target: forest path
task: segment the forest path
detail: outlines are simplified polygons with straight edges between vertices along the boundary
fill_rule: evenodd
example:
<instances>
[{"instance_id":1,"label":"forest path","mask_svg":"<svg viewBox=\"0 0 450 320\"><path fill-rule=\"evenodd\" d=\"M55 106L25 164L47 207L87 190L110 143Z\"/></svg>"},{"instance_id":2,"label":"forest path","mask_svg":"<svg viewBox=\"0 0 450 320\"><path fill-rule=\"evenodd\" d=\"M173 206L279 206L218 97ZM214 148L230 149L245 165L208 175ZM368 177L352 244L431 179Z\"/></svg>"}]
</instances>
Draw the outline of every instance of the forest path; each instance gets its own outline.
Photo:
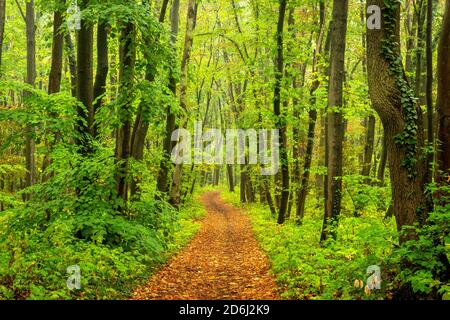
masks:
<instances>
[{"instance_id":1,"label":"forest path","mask_svg":"<svg viewBox=\"0 0 450 320\"><path fill-rule=\"evenodd\" d=\"M223 300L244 299L261 300L279 299L275 282L269 272L270 268L267 258L260 248L253 233L249 219L238 209L224 203L220 198L220 193L214 191L203 194L201 200L208 213L202 221L202 225L198 233L186 248L174 258L149 280L148 284L138 288L134 294L133 299L142 300Z\"/></svg>"}]
</instances>

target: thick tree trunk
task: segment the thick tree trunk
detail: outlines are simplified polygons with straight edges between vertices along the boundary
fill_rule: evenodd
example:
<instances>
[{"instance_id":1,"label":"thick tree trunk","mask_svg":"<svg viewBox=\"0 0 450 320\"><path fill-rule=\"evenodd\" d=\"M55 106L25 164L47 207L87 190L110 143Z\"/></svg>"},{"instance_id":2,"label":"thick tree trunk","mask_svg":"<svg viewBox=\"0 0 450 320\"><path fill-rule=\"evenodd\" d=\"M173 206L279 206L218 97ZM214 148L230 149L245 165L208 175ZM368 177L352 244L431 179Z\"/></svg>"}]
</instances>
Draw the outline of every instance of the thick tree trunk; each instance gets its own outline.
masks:
<instances>
[{"instance_id":1,"label":"thick tree trunk","mask_svg":"<svg viewBox=\"0 0 450 320\"><path fill-rule=\"evenodd\" d=\"M328 108L334 108L328 112L328 144L327 142L328 153L327 192L328 196L325 203L325 210L321 241L327 240L330 234L334 239L336 236L336 230L341 208L342 189L343 159L342 152L343 152L344 126L342 110L343 102L343 85L345 77L345 56L347 27L348 5L348 0L343 0L333 2L333 21L331 35L330 60L330 73L328 99Z\"/></svg>"},{"instance_id":2,"label":"thick tree trunk","mask_svg":"<svg viewBox=\"0 0 450 320\"><path fill-rule=\"evenodd\" d=\"M383 0L368 0L367 5L376 5L383 9L381 30L367 30L367 52L369 87L369 92L373 105L383 124L390 168L394 207L394 213L399 231L405 226L411 226L425 213L426 207L425 187L426 163L423 158L422 149L424 145L422 113L414 98L414 92L409 86L401 62L399 45L400 41L399 30L399 5L395 4L391 9L387 8ZM401 242L412 237L411 233L400 237ZM405 134L409 137L404 138Z\"/></svg>"},{"instance_id":3,"label":"thick tree trunk","mask_svg":"<svg viewBox=\"0 0 450 320\"><path fill-rule=\"evenodd\" d=\"M286 13L287 0L280 0L279 14L277 28L277 47L276 70L276 78L274 92L274 113L276 117L277 128L280 130L280 158L281 180L281 196L277 222L282 225L285 220L289 197L289 173L287 147L286 126L286 110L281 110L281 91L283 83L284 60L283 53L283 37L285 13Z\"/></svg>"},{"instance_id":4,"label":"thick tree trunk","mask_svg":"<svg viewBox=\"0 0 450 320\"><path fill-rule=\"evenodd\" d=\"M437 101L438 123L438 140L440 144L438 150L437 156L438 170L439 170L438 179L441 182L446 181L450 181L450 0L446 0L446 6L444 18L442 26L442 32L438 52L438 90Z\"/></svg>"},{"instance_id":5,"label":"thick tree trunk","mask_svg":"<svg viewBox=\"0 0 450 320\"><path fill-rule=\"evenodd\" d=\"M108 55L108 40L107 23L102 20L99 20L97 28L97 67L94 86L93 87L93 111L94 117L102 105L102 97L106 91L106 81L108 73L109 68ZM93 127L93 137L96 138L99 130L98 123L94 122Z\"/></svg>"}]
</instances>

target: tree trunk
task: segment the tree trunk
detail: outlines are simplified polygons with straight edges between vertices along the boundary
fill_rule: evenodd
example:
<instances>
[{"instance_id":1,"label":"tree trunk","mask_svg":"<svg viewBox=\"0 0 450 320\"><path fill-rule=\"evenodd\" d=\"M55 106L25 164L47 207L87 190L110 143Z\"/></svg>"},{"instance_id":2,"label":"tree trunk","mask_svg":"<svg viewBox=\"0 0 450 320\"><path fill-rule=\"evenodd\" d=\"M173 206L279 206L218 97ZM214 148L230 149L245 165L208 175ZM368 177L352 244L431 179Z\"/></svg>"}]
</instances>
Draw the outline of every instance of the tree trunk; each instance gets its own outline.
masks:
<instances>
[{"instance_id":1,"label":"tree trunk","mask_svg":"<svg viewBox=\"0 0 450 320\"><path fill-rule=\"evenodd\" d=\"M149 124L146 120L143 114L145 107L145 100L139 105L135 121L131 140L132 152L132 156L135 160L142 161L144 158L144 150L145 140L148 132ZM149 82L153 82L155 78L156 69L154 64L151 62L153 57L145 56L147 63L145 76L145 80ZM131 182L130 190L132 199L134 200L138 200L140 196L140 191L139 184L140 180L138 177L134 177ZM165 19L168 4L168 0L164 0L160 12L159 21L162 25ZM173 12L175 7L178 15L179 1L175 0L172 6L172 10ZM146 37L146 45L150 47L153 45ZM169 87L174 92L171 76ZM159 176L158 178L158 190L159 188ZM172 42L173 40L173 31L172 33ZM178 27L178 19L177 21L177 29Z\"/></svg>"},{"instance_id":2,"label":"tree trunk","mask_svg":"<svg viewBox=\"0 0 450 320\"><path fill-rule=\"evenodd\" d=\"M54 11L53 31L52 56L51 67L49 77L48 93L52 94L56 93L60 91L60 87L62 74L63 58L63 51L64 37L61 28L63 21L62 13L59 11ZM46 174L46 168L51 164L50 153L49 151L45 156L43 161L42 170L43 174L42 179L43 182L47 181L51 175ZM47 145L50 152L53 148L54 142L48 142ZM57 117L59 115L55 114L53 116ZM57 136L56 139L60 139Z\"/></svg>"},{"instance_id":3,"label":"tree trunk","mask_svg":"<svg viewBox=\"0 0 450 320\"><path fill-rule=\"evenodd\" d=\"M382 186L384 185L385 171L387 160L387 143L385 137L383 133L382 144L382 149L381 153L380 162L377 173L377 178Z\"/></svg>"},{"instance_id":4,"label":"tree trunk","mask_svg":"<svg viewBox=\"0 0 450 320\"><path fill-rule=\"evenodd\" d=\"M421 105L424 104L424 100L422 84L423 75L422 71L423 63L423 52L425 39L424 26L425 16L426 10L424 10L424 4L426 0L418 0L416 6L417 4L417 36L416 34L417 40L416 47L415 84L415 94L419 99Z\"/></svg>"},{"instance_id":5,"label":"tree trunk","mask_svg":"<svg viewBox=\"0 0 450 320\"><path fill-rule=\"evenodd\" d=\"M366 140L365 142L363 166L361 175L367 177L371 176L370 175L374 145L375 137L375 127L376 121L375 116L371 115L368 118L367 125Z\"/></svg>"},{"instance_id":6,"label":"tree trunk","mask_svg":"<svg viewBox=\"0 0 450 320\"><path fill-rule=\"evenodd\" d=\"M2 66L3 46L4 36L5 27L6 13L6 0L0 0L0 79L2 75L2 70L1 72Z\"/></svg>"},{"instance_id":7,"label":"tree trunk","mask_svg":"<svg viewBox=\"0 0 450 320\"><path fill-rule=\"evenodd\" d=\"M92 148L90 141L92 132L93 114L93 69L92 65L93 57L93 28L89 21L81 20L81 28L78 34L77 59L77 98L83 104L77 108L78 116L80 119L77 124L78 137L77 144L80 148L81 155L90 153ZM83 10L87 4L87 0L83 0L80 5Z\"/></svg>"},{"instance_id":8,"label":"tree trunk","mask_svg":"<svg viewBox=\"0 0 450 320\"><path fill-rule=\"evenodd\" d=\"M336 230L341 208L342 189L343 159L342 153L344 134L344 126L342 110L343 104L343 85L345 77L345 57L346 41L348 6L348 0L343 0L333 2L333 21L331 35L330 60L330 71L328 101L328 107L333 109L329 110L327 132L328 130L328 141L327 145L328 151L327 191L328 197L325 203L325 210L321 241L327 240L330 234L334 238L336 238Z\"/></svg>"},{"instance_id":9,"label":"tree trunk","mask_svg":"<svg viewBox=\"0 0 450 320\"><path fill-rule=\"evenodd\" d=\"M181 64L180 87L180 107L187 112L187 86L188 82L187 71L187 67L190 60L190 57L193 44L193 33L196 25L198 4L195 0L189 0L186 25L186 32L183 52L183 56ZM169 202L177 208L181 202L182 176L183 164L177 164L174 169L172 186L170 193L170 198ZM186 119L181 119L181 126L186 126Z\"/></svg>"},{"instance_id":10,"label":"tree trunk","mask_svg":"<svg viewBox=\"0 0 450 320\"><path fill-rule=\"evenodd\" d=\"M135 32L135 28L132 22L127 22L122 29L120 39L120 70L119 79L120 83L119 110L119 114L121 122L121 126L118 130L118 138L116 142L117 146L117 176L116 175L118 197L124 201L123 205L126 207L128 199L129 165L129 159L131 155L131 132L132 112L134 76L135 59L136 53Z\"/></svg>"},{"instance_id":11,"label":"tree trunk","mask_svg":"<svg viewBox=\"0 0 450 320\"><path fill-rule=\"evenodd\" d=\"M432 45L433 37L432 30L433 22L433 0L427 0L427 13L426 36L426 67L427 71L426 84L426 93L427 115L427 143L429 147L434 148L434 135L433 122L434 118L433 97L433 49ZM427 183L431 183L433 178L433 160L434 156L433 152L427 152Z\"/></svg>"},{"instance_id":12,"label":"tree trunk","mask_svg":"<svg viewBox=\"0 0 450 320\"><path fill-rule=\"evenodd\" d=\"M301 224L303 220L309 182L311 165L312 165L313 152L315 136L315 132L318 113L316 109L316 100L317 102L316 92L320 85L319 70L318 66L320 57L323 48L322 44L325 33L325 5L323 1L320 1L320 7L319 30L316 47L314 51L312 70L314 77L313 83L310 92L311 109L309 112L309 119L305 160L303 171L299 182L300 186L297 194L296 203L296 222ZM324 53L328 53L327 47Z\"/></svg>"},{"instance_id":13,"label":"tree trunk","mask_svg":"<svg viewBox=\"0 0 450 320\"><path fill-rule=\"evenodd\" d=\"M450 0L446 0L446 6L438 52L438 90L437 101L438 123L438 139L440 143L437 155L438 171L439 169L438 179L440 182L449 181L450 177Z\"/></svg>"},{"instance_id":14,"label":"tree trunk","mask_svg":"<svg viewBox=\"0 0 450 320\"><path fill-rule=\"evenodd\" d=\"M157 187L158 191L164 194L167 194L169 190L169 186L168 179L171 165L170 160L171 150L173 144L171 140L172 132L174 131L176 123L176 116L169 105L167 109L166 125L163 148L163 157L161 161L157 182ZM178 36L179 26L179 16L180 0L174 0L170 14L171 26L171 42L173 53L177 52L176 47L176 41ZM171 69L169 79L169 87L173 95L176 96L176 91L177 81L175 77L175 70ZM173 61L172 66L176 65L175 61Z\"/></svg>"},{"instance_id":15,"label":"tree trunk","mask_svg":"<svg viewBox=\"0 0 450 320\"><path fill-rule=\"evenodd\" d=\"M280 0L279 14L277 28L277 47L276 70L276 78L274 92L274 112L276 119L277 127L280 131L279 141L280 145L280 158L281 180L281 194L278 218L277 222L282 225L285 220L289 197L289 173L287 147L286 126L286 110L281 110L281 91L283 83L284 58L283 55L283 35L285 14L286 12L287 0Z\"/></svg>"},{"instance_id":16,"label":"tree trunk","mask_svg":"<svg viewBox=\"0 0 450 320\"><path fill-rule=\"evenodd\" d=\"M411 226L426 213L425 181L426 173L426 161L424 161L422 149L424 145L422 113L415 100L414 92L409 85L401 63L399 43L400 43L399 26L400 9L398 4L394 3L391 8L387 8L383 0L368 0L367 6L376 5L382 8L382 29L367 30L367 51L369 92L374 108L377 112L383 124L389 160L394 207L394 213L399 231L405 226ZM400 240L402 242L415 236L410 233L401 235Z\"/></svg>"},{"instance_id":17,"label":"tree trunk","mask_svg":"<svg viewBox=\"0 0 450 320\"><path fill-rule=\"evenodd\" d=\"M108 55L108 39L107 24L104 20L99 20L97 28L97 67L94 86L93 89L93 111L94 117L102 105L102 96L105 94L106 90L105 86L109 68ZM98 124L94 122L93 127L93 137L96 138L98 134L99 129Z\"/></svg>"},{"instance_id":18,"label":"tree trunk","mask_svg":"<svg viewBox=\"0 0 450 320\"><path fill-rule=\"evenodd\" d=\"M55 11L54 14L53 31L52 54L52 59L49 79L48 92L50 94L56 93L60 91L60 87L62 74L63 48L63 34L62 30L60 30L63 23L63 19L61 11Z\"/></svg>"},{"instance_id":19,"label":"tree trunk","mask_svg":"<svg viewBox=\"0 0 450 320\"><path fill-rule=\"evenodd\" d=\"M34 0L32 0L26 4L26 27L27 49L27 75L26 80L27 84L34 86L36 77L36 46L35 33L36 35L35 19ZM36 173L35 152L34 129L31 125L27 125L26 130L25 156L26 168L27 171L25 181L25 187L30 187L36 183ZM29 199L30 195L25 195L25 199Z\"/></svg>"},{"instance_id":20,"label":"tree trunk","mask_svg":"<svg viewBox=\"0 0 450 320\"><path fill-rule=\"evenodd\" d=\"M66 33L65 38L66 51L67 53L69 66L70 74L71 88L71 92L73 97L77 97L77 65L75 51L74 45L71 37L70 33Z\"/></svg>"}]
</instances>

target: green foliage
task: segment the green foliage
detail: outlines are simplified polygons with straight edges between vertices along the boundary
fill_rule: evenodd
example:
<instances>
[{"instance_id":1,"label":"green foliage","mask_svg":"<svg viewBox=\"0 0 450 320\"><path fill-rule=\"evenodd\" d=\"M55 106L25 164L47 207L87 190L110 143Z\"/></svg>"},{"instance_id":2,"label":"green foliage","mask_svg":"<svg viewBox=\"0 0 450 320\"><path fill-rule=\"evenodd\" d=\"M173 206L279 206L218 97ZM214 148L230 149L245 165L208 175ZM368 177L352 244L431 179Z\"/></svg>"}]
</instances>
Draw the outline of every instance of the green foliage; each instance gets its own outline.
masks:
<instances>
[{"instance_id":1,"label":"green foliage","mask_svg":"<svg viewBox=\"0 0 450 320\"><path fill-rule=\"evenodd\" d=\"M136 285L145 281L152 271L173 253L184 245L198 230L198 224L192 221L202 216L202 210L197 204L178 212L164 202L155 201L152 197L145 197L142 201L130 203L126 217L117 211L119 203L115 195L114 170L109 169L114 166L114 159L108 150L97 148L96 153L88 157L82 157L76 152L76 148L59 144L52 154L54 160L48 171L55 175L47 182L22 191L33 195L32 200L23 205L11 208L0 215L0 297L8 299L108 299L128 297ZM67 278L66 269L72 265L78 265L81 269L81 290L70 291L66 285Z\"/></svg>"},{"instance_id":2,"label":"green foliage","mask_svg":"<svg viewBox=\"0 0 450 320\"><path fill-rule=\"evenodd\" d=\"M435 207L434 211L430 213L425 225L413 227L403 231L405 232L413 230L415 238L405 242L395 253L392 259L392 263L396 266L399 271L396 279L401 286L410 286L417 296L428 297L441 297L448 294L448 288L450 284L448 276L448 261L450 254L450 250L448 243L450 236L450 227L449 223L450 219L450 187L431 185L429 191L440 196L435 198Z\"/></svg>"},{"instance_id":3,"label":"green foliage","mask_svg":"<svg viewBox=\"0 0 450 320\"><path fill-rule=\"evenodd\" d=\"M322 226L322 221L312 216L306 216L301 227L291 221L281 226L277 224L266 207L259 205L252 205L247 207L256 235L270 259L273 272L277 276L278 282L284 292L282 296L289 299L380 299L386 295L388 278L383 266L392 252L397 237L393 221L383 221L382 213L371 211L360 217L343 217L340 222L337 241L330 241L325 247L319 244L320 231ZM354 288L354 280L361 280L365 283L367 278L366 269L373 264L382 267L382 291L373 291L368 295L363 288ZM235 194L226 193L225 198L237 205L240 201ZM309 206L307 212L318 210Z\"/></svg>"}]
</instances>

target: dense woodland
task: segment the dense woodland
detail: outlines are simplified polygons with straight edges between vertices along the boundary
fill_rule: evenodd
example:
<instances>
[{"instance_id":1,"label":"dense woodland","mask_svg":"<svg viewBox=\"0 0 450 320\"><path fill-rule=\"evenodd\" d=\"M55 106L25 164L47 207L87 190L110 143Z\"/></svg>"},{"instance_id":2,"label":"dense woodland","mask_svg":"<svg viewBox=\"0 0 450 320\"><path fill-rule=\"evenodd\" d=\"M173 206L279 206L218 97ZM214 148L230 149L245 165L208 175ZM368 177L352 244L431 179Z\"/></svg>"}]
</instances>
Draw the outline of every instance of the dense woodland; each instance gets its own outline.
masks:
<instances>
[{"instance_id":1,"label":"dense woodland","mask_svg":"<svg viewBox=\"0 0 450 320\"><path fill-rule=\"evenodd\" d=\"M281 299L450 299L450 0L141 0L0 0L0 299L103 299L126 298L194 238L208 212L198 197L205 193L220 189L222 200L246 212L257 240L269 260ZM262 164L251 164L248 146L244 164L175 163L170 159L175 143L172 133L178 128L193 132L199 122L203 129L279 129L279 170L274 176L260 174ZM367 268L375 265L381 268L381 290L366 286ZM73 290L66 285L68 267L75 265L81 269L81 288Z\"/></svg>"}]
</instances>

